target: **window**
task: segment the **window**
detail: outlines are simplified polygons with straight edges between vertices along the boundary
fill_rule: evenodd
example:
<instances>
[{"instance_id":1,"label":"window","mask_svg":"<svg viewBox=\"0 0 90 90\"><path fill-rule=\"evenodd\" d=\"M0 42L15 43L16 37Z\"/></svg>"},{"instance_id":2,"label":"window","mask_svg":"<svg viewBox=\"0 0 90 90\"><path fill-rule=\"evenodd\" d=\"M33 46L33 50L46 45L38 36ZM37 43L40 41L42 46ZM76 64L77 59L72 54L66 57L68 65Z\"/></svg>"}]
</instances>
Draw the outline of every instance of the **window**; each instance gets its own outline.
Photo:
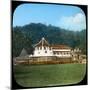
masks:
<instances>
[{"instance_id":1,"label":"window","mask_svg":"<svg viewBox=\"0 0 90 90\"><path fill-rule=\"evenodd\" d=\"M63 55L65 55L65 52L63 52Z\"/></svg>"},{"instance_id":2,"label":"window","mask_svg":"<svg viewBox=\"0 0 90 90\"><path fill-rule=\"evenodd\" d=\"M37 47L37 50L39 50L39 47Z\"/></svg>"},{"instance_id":3,"label":"window","mask_svg":"<svg viewBox=\"0 0 90 90\"><path fill-rule=\"evenodd\" d=\"M47 53L47 51L44 52Z\"/></svg>"},{"instance_id":4,"label":"window","mask_svg":"<svg viewBox=\"0 0 90 90\"><path fill-rule=\"evenodd\" d=\"M49 50L51 50L51 47L49 47Z\"/></svg>"},{"instance_id":5,"label":"window","mask_svg":"<svg viewBox=\"0 0 90 90\"><path fill-rule=\"evenodd\" d=\"M40 51L42 48L43 47L40 47Z\"/></svg>"},{"instance_id":6,"label":"window","mask_svg":"<svg viewBox=\"0 0 90 90\"><path fill-rule=\"evenodd\" d=\"M44 47L44 50L46 50L46 47Z\"/></svg>"},{"instance_id":7,"label":"window","mask_svg":"<svg viewBox=\"0 0 90 90\"><path fill-rule=\"evenodd\" d=\"M56 52L53 52L53 54L56 54Z\"/></svg>"},{"instance_id":8,"label":"window","mask_svg":"<svg viewBox=\"0 0 90 90\"><path fill-rule=\"evenodd\" d=\"M59 55L59 52L57 52L57 55Z\"/></svg>"}]
</instances>

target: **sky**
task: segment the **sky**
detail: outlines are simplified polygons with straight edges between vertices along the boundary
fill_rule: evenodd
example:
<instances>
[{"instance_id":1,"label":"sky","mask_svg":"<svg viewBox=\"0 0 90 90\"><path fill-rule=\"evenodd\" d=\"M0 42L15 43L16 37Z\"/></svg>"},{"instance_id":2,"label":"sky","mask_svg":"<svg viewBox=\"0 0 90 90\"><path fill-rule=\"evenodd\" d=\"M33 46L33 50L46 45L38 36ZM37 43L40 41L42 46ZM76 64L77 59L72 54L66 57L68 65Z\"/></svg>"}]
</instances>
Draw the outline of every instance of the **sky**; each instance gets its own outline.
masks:
<instances>
[{"instance_id":1,"label":"sky","mask_svg":"<svg viewBox=\"0 0 90 90\"><path fill-rule=\"evenodd\" d=\"M42 23L48 25L58 26L58 27L70 30L77 31L81 31L82 29L86 29L86 18L84 12L80 8L76 6L64 5L46 4L35 4L29 3L31 4L22 4L18 6L15 10L13 14L13 27L18 26L23 26L27 24L34 23Z\"/></svg>"}]
</instances>

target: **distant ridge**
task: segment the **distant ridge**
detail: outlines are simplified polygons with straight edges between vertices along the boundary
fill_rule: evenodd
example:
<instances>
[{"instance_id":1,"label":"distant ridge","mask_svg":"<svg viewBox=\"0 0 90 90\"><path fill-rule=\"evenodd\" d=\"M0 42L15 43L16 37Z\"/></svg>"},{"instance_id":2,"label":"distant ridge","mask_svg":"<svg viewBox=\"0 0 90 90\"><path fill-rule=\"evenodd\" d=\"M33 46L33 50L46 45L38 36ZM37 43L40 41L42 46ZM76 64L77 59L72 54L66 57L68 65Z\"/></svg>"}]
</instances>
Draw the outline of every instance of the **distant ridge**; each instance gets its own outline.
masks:
<instances>
[{"instance_id":1,"label":"distant ridge","mask_svg":"<svg viewBox=\"0 0 90 90\"><path fill-rule=\"evenodd\" d=\"M87 42L86 38L87 40L86 35L86 30L77 31L73 31L72 29L72 31L64 29L62 29L59 27L54 26L50 25L46 25L41 23L30 23L30 24L22 26L13 27L13 44L14 42L13 46L14 44L13 49L13 53L15 56L20 55L20 53L23 48L30 49L32 45L36 44L42 37L45 37L46 41L47 39L49 43L52 44L60 44L67 45L73 48L78 47L82 50L85 55L86 53L86 42L87 44L86 40Z\"/></svg>"}]
</instances>

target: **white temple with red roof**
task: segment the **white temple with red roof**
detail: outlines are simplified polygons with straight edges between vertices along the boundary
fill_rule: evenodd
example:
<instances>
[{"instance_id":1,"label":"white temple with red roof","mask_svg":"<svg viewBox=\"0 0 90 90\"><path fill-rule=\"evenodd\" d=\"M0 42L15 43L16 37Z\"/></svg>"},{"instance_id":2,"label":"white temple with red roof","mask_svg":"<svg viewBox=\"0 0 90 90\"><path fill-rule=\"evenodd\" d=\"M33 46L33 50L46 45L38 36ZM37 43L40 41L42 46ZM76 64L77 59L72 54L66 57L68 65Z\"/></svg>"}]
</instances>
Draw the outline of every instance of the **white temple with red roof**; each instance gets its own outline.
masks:
<instances>
[{"instance_id":1,"label":"white temple with red roof","mask_svg":"<svg viewBox=\"0 0 90 90\"><path fill-rule=\"evenodd\" d=\"M51 45L46 41L44 37L34 46L35 48L33 56L35 57L46 56L51 56L64 57L70 57L73 55L71 53L72 51L70 47L65 45Z\"/></svg>"}]
</instances>

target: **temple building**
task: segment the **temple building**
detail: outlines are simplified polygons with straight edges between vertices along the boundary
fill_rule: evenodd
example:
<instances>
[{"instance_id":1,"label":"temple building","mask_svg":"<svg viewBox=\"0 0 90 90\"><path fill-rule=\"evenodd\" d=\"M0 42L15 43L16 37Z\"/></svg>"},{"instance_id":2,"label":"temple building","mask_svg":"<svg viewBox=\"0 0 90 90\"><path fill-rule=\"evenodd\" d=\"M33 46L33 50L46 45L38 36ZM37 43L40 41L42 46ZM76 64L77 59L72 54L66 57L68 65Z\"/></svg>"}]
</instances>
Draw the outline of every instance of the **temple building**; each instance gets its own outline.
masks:
<instances>
[{"instance_id":1,"label":"temple building","mask_svg":"<svg viewBox=\"0 0 90 90\"><path fill-rule=\"evenodd\" d=\"M46 41L44 37L33 47L35 48L33 56L35 57L46 56L51 56L64 57L71 57L72 55L71 51L72 53L71 47L64 45L51 45Z\"/></svg>"},{"instance_id":2,"label":"temple building","mask_svg":"<svg viewBox=\"0 0 90 90\"><path fill-rule=\"evenodd\" d=\"M26 64L24 63L29 64L38 64L42 63L42 64L46 63L44 64L51 63L51 64L58 63L86 63L86 57L85 55L81 55L81 50L78 48L73 49L70 47L66 45L56 45L52 44L54 45L49 44L47 40L45 40L44 36L38 43L34 45L34 49L33 54L28 54L26 50L24 48L22 51L20 55L20 56L17 57L13 59L14 61L14 65L23 63Z\"/></svg>"}]
</instances>

